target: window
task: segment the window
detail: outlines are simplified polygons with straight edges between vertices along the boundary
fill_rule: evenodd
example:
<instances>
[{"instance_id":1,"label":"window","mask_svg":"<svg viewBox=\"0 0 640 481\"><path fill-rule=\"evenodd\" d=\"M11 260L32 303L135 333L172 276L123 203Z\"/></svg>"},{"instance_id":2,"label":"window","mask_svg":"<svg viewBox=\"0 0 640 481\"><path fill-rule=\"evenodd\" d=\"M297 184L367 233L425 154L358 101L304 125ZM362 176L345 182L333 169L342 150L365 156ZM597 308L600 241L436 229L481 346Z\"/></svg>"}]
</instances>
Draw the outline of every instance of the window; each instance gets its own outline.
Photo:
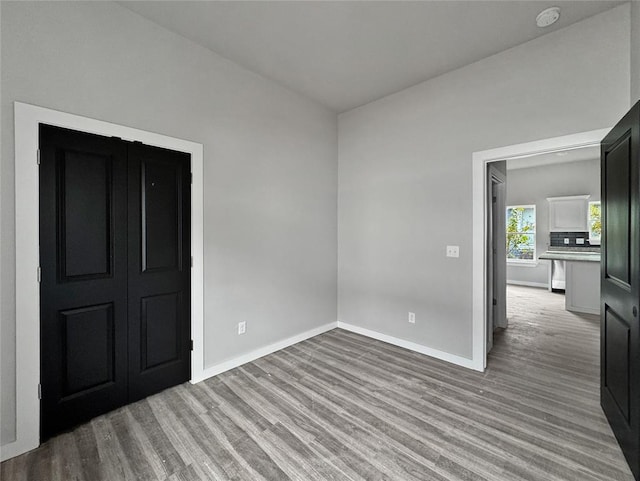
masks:
<instances>
[{"instance_id":1,"label":"window","mask_svg":"<svg viewBox=\"0 0 640 481\"><path fill-rule=\"evenodd\" d=\"M588 223L589 229L589 243L593 245L599 245L600 243L602 226L601 225L601 201L593 201L589 203Z\"/></svg>"},{"instance_id":2,"label":"window","mask_svg":"<svg viewBox=\"0 0 640 481\"><path fill-rule=\"evenodd\" d=\"M508 206L506 210L506 240L507 260L510 262L520 262L527 263L536 262L536 238L535 234L536 226L536 218L535 205L523 205L519 206Z\"/></svg>"}]
</instances>

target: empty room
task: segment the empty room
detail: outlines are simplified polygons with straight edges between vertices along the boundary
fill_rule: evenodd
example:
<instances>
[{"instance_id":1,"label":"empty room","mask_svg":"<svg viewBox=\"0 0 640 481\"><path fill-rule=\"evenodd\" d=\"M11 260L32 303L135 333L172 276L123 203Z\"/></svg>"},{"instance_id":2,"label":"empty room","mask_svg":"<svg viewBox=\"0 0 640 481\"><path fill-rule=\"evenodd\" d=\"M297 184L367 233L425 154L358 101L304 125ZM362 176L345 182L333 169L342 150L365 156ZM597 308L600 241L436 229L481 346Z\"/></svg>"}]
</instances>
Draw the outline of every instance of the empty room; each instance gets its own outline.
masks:
<instances>
[{"instance_id":1,"label":"empty room","mask_svg":"<svg viewBox=\"0 0 640 481\"><path fill-rule=\"evenodd\" d=\"M598 481L640 479L640 1L0 1L0 477L3 481L377 480Z\"/></svg>"}]
</instances>

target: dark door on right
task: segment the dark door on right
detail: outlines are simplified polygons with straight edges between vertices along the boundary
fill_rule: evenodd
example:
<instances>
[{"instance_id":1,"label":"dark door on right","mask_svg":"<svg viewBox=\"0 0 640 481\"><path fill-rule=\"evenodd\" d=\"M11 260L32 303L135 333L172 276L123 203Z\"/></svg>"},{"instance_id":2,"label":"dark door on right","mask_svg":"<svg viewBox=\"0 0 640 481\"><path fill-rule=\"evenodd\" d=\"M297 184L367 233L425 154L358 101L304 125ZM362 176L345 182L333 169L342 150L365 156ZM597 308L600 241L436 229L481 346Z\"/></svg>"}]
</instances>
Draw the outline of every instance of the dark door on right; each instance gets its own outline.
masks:
<instances>
[{"instance_id":1,"label":"dark door on right","mask_svg":"<svg viewBox=\"0 0 640 481\"><path fill-rule=\"evenodd\" d=\"M190 376L190 158L188 154L51 126L40 125L40 173L41 355L41 440L45 439L105 412L188 380Z\"/></svg>"},{"instance_id":2,"label":"dark door on right","mask_svg":"<svg viewBox=\"0 0 640 481\"><path fill-rule=\"evenodd\" d=\"M602 237L601 290L601 404L632 471L636 479L640 479L640 333L639 325L640 289L640 187L639 183L640 143L640 103L637 103L603 140L601 150Z\"/></svg>"}]
</instances>

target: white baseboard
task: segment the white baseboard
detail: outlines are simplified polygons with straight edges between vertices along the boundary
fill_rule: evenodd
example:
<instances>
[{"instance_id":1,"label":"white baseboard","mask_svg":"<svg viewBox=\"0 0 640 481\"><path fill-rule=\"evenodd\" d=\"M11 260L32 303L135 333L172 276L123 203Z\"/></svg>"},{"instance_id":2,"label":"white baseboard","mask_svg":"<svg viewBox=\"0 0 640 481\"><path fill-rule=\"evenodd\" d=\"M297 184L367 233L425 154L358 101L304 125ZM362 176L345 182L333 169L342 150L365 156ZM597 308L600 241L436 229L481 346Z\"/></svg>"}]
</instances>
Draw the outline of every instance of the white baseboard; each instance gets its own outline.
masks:
<instances>
[{"instance_id":1,"label":"white baseboard","mask_svg":"<svg viewBox=\"0 0 640 481\"><path fill-rule=\"evenodd\" d=\"M410 350L463 367L483 372L484 368L472 360L431 348L415 343L339 321L332 322L255 350L219 364L205 368L197 378L192 378L190 382L194 384L262 357L313 337L336 328L339 328ZM37 444L33 446L17 441L0 446L0 461L6 460L35 448Z\"/></svg>"},{"instance_id":2,"label":"white baseboard","mask_svg":"<svg viewBox=\"0 0 640 481\"><path fill-rule=\"evenodd\" d=\"M340 321L339 320L336 327L400 347L404 348L460 366L482 372L485 368L473 360L428 347L423 345L384 334L375 331L360 327Z\"/></svg>"},{"instance_id":3,"label":"white baseboard","mask_svg":"<svg viewBox=\"0 0 640 481\"><path fill-rule=\"evenodd\" d=\"M336 328L338 323L332 322L325 325L310 330L252 351L224 362L205 368L197 378L192 378L190 382L194 384L240 366L247 363L305 340Z\"/></svg>"},{"instance_id":4,"label":"white baseboard","mask_svg":"<svg viewBox=\"0 0 640 481\"><path fill-rule=\"evenodd\" d=\"M0 446L0 462L2 462L37 448L39 445L38 440L31 440L23 441L17 440Z\"/></svg>"},{"instance_id":5,"label":"white baseboard","mask_svg":"<svg viewBox=\"0 0 640 481\"><path fill-rule=\"evenodd\" d=\"M532 282L528 281L508 280L505 282L509 285L516 285L532 287L536 287L548 289L548 283Z\"/></svg>"},{"instance_id":6,"label":"white baseboard","mask_svg":"<svg viewBox=\"0 0 640 481\"><path fill-rule=\"evenodd\" d=\"M408 341L339 321L330 323L258 349L221 363L205 368L201 376L191 379L191 383L197 383L252 361L333 329L339 328L401 347L463 367L483 372L485 366L479 366L473 360L441 351Z\"/></svg>"}]
</instances>

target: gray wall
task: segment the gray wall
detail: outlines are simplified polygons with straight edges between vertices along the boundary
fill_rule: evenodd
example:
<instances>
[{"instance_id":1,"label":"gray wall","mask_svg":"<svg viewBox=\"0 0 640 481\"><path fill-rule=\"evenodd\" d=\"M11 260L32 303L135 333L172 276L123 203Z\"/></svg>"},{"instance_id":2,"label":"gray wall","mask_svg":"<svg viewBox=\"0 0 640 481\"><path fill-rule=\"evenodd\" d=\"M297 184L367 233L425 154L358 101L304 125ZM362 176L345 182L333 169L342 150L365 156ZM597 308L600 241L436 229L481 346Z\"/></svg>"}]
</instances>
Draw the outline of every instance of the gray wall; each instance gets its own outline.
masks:
<instances>
[{"instance_id":1,"label":"gray wall","mask_svg":"<svg viewBox=\"0 0 640 481\"><path fill-rule=\"evenodd\" d=\"M207 367L269 344L336 320L337 122L335 114L176 35L111 2L66 3L50 2L2 2L2 42L1 115L2 125L1 198L2 326L2 442L13 440L15 425L15 310L13 101L21 101L203 143L205 156L204 228L205 270L205 359ZM236 322L247 320L247 334L237 337Z\"/></svg>"},{"instance_id":2,"label":"gray wall","mask_svg":"<svg viewBox=\"0 0 640 481\"><path fill-rule=\"evenodd\" d=\"M587 160L589 161L574 162L519 169L509 170L507 184L507 205L536 205L536 241L537 255L548 249L549 241L549 211L547 197L591 194L589 201L595 201L600 200L600 159ZM508 263L507 270L507 282L521 282L543 284L548 285L548 261L539 261L535 267L527 266L516 266ZM516 165L518 160L508 161Z\"/></svg>"},{"instance_id":3,"label":"gray wall","mask_svg":"<svg viewBox=\"0 0 640 481\"><path fill-rule=\"evenodd\" d=\"M640 100L640 1L635 1L631 2L631 104L634 104Z\"/></svg>"},{"instance_id":4,"label":"gray wall","mask_svg":"<svg viewBox=\"0 0 640 481\"><path fill-rule=\"evenodd\" d=\"M472 152L611 126L628 110L630 86L630 5L626 4L599 15L377 101L339 116L338 313L339 320L470 359L472 350L472 256ZM460 258L445 258L445 245L460 245ZM416 325L407 323L407 311L416 312Z\"/></svg>"}]
</instances>

